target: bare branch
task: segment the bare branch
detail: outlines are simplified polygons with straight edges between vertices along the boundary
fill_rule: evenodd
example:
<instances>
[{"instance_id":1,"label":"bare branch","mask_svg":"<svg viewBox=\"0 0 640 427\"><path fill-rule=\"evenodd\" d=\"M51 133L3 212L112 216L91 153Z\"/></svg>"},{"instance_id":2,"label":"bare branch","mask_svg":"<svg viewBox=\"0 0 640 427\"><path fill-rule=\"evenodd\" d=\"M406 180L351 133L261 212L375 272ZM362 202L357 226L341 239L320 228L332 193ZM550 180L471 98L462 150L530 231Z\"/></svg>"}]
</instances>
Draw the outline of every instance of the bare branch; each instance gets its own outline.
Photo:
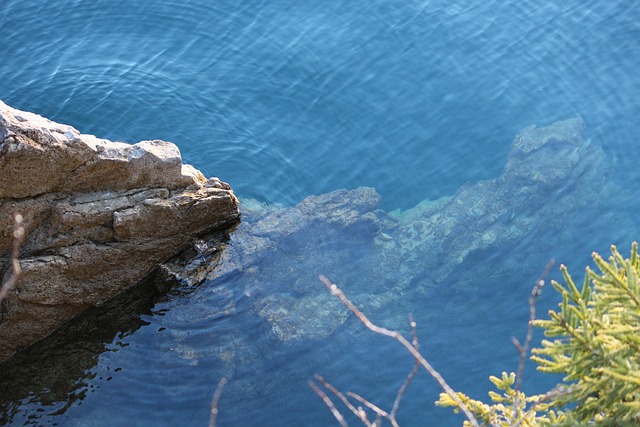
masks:
<instances>
[{"instance_id":1,"label":"bare branch","mask_svg":"<svg viewBox=\"0 0 640 427\"><path fill-rule=\"evenodd\" d=\"M469 409L458 397L455 392L446 382L442 377L410 342L405 339L399 332L386 329L375 325L354 305L336 285L331 283L324 275L320 275L320 280L330 291L334 296L338 297L345 306L350 309L367 328L376 333L390 337L399 341L438 383L445 392L458 406L465 415L472 426L479 427L478 423L474 416Z\"/></svg>"},{"instance_id":2,"label":"bare branch","mask_svg":"<svg viewBox=\"0 0 640 427\"><path fill-rule=\"evenodd\" d=\"M218 405L220 397L221 397L222 391L227 382L227 379L223 377L219 382L217 386L212 399L210 416L209 427L215 427L215 423L218 413Z\"/></svg>"},{"instance_id":3,"label":"bare branch","mask_svg":"<svg viewBox=\"0 0 640 427\"><path fill-rule=\"evenodd\" d=\"M556 399L561 396L569 394L573 392L573 388L569 387L561 389L557 387L549 391L539 400L532 405L527 412L530 413L535 412L537 407L553 399ZM519 427L526 416L513 423L510 427ZM514 408L516 408L517 400L517 395L514 401Z\"/></svg>"},{"instance_id":4,"label":"bare branch","mask_svg":"<svg viewBox=\"0 0 640 427\"><path fill-rule=\"evenodd\" d=\"M342 427L347 427L347 423L342 415L337 409L331 400L316 384L309 379L308 384L312 389L324 402L331 411L334 416Z\"/></svg>"},{"instance_id":5,"label":"bare branch","mask_svg":"<svg viewBox=\"0 0 640 427\"><path fill-rule=\"evenodd\" d=\"M520 355L517 375L515 391L520 392L524 367L533 337L533 324L536 318L536 302L542 291L547 276L555 263L555 260L551 259L547 264L541 277L536 282L529 297L529 319L526 337L524 345L520 345L517 339L513 338L512 339Z\"/></svg>"},{"instance_id":6,"label":"bare branch","mask_svg":"<svg viewBox=\"0 0 640 427\"><path fill-rule=\"evenodd\" d=\"M326 388L336 395L348 408L352 412L368 427L373 425L369 422L365 412L358 409L354 407L348 399L343 394L327 381L319 374L315 374L314 377Z\"/></svg>"},{"instance_id":7,"label":"bare branch","mask_svg":"<svg viewBox=\"0 0 640 427\"><path fill-rule=\"evenodd\" d=\"M547 402L553 399L557 399L558 397L570 394L574 391L574 387L555 387L549 391L545 394L544 394L542 398L533 404L530 410L534 410L538 406Z\"/></svg>"},{"instance_id":8,"label":"bare branch","mask_svg":"<svg viewBox=\"0 0 640 427\"><path fill-rule=\"evenodd\" d=\"M533 337L533 324L536 318L536 302L542 291L547 276L555 263L555 259L551 259L546 265L542 275L536 282L528 299L529 305L529 319L525 341L523 346L515 337L511 338L519 354L519 361L516 379L514 403L514 414L516 414L519 403L519 393L521 389L524 368ZM511 427L517 427L521 424L519 420Z\"/></svg>"},{"instance_id":9,"label":"bare branch","mask_svg":"<svg viewBox=\"0 0 640 427\"><path fill-rule=\"evenodd\" d=\"M347 392L347 395L357 400L362 403L370 409L380 416L388 419L389 418L389 414L385 411L380 408L376 405L368 401L368 400L357 394L352 392Z\"/></svg>"},{"instance_id":10,"label":"bare branch","mask_svg":"<svg viewBox=\"0 0 640 427\"><path fill-rule=\"evenodd\" d=\"M419 361L416 358L413 370L409 373L405 381L398 391L398 392L391 411L389 415L389 419L394 427L399 425L398 424L395 417L399 408L399 405L404 393L413 379L419 371L420 367ZM411 315L409 315L409 320L411 328L412 338L413 336L412 344L415 349L419 352L419 342L417 336L416 330L417 326L416 323Z\"/></svg>"},{"instance_id":11,"label":"bare branch","mask_svg":"<svg viewBox=\"0 0 640 427\"><path fill-rule=\"evenodd\" d=\"M23 224L23 216L19 213L14 214L13 237L13 244L10 265L11 271L10 275L2 285L0 289L0 304L4 299L10 290L14 288L17 281L21 273L21 269L19 261L19 254L25 235L25 230Z\"/></svg>"}]
</instances>

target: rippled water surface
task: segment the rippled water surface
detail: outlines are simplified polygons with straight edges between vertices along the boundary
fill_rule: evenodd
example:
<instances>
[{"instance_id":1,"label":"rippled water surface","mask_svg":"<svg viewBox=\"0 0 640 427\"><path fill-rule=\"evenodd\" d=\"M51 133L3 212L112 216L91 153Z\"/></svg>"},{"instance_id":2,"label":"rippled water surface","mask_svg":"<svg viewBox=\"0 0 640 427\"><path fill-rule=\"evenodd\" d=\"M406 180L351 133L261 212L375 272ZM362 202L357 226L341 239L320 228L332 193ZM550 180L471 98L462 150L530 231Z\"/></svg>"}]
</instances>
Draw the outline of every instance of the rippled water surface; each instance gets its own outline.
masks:
<instances>
[{"instance_id":1,"label":"rippled water surface","mask_svg":"<svg viewBox=\"0 0 640 427\"><path fill-rule=\"evenodd\" d=\"M291 0L258 1L4 0L0 5L0 99L16 108L32 111L100 137L131 142L155 138L176 142L187 162L228 182L245 202L293 206L307 196L341 188L374 187L382 197L382 210L408 209L423 201L453 195L462 185L497 178L504 169L513 137L523 128L578 116L587 124L584 134L614 165L611 179L620 191L606 203L570 214L573 236L560 238L554 233L534 233L491 254L480 254L459 266L436 287L417 296L411 292L376 312L380 322L396 326L408 311L415 315L425 355L455 387L482 399L489 388L487 376L516 368L517 358L509 337L524 334L527 316L526 299L530 286L552 256L580 273L592 249L605 252L612 242L625 250L637 238L640 90L640 2L632 0L547 2L535 0L506 1L396 0L306 2ZM331 414L305 383L318 371L345 390L352 389L388 408L412 363L392 342L359 330L355 321L326 337L284 343L275 339L258 311L276 297L294 299L306 295L300 284L322 287L316 277L322 273L350 280L353 295L364 294L375 278L366 276L369 247L356 238L331 248L334 258L323 260L298 259L285 249L245 269L260 272L259 290L252 293L253 279L238 273L194 288L177 289L165 296L138 298L122 315L98 314L76 335L99 337L80 350L72 345L54 347L21 367L25 379L14 393L0 392L1 405L7 425L207 425L214 386L223 375L231 378L221 402L220 425L333 425ZM460 426L462 420L433 405L439 389L425 374L409 388L398 417L402 425ZM540 392L554 383L528 370L525 385ZM540 300L540 314L558 302L550 287ZM552 174L531 164L532 173Z\"/></svg>"}]
</instances>

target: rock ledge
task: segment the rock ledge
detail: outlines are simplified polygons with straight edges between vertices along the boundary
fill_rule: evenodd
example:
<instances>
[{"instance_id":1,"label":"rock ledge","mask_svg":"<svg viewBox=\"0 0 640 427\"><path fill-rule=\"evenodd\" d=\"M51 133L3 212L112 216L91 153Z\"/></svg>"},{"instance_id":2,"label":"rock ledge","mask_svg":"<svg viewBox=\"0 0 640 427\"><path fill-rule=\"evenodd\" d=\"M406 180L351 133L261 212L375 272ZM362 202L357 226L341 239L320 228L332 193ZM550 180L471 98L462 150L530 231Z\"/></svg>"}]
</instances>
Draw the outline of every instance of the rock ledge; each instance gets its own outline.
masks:
<instances>
[{"instance_id":1,"label":"rock ledge","mask_svg":"<svg viewBox=\"0 0 640 427\"><path fill-rule=\"evenodd\" d=\"M156 140L130 144L110 141L82 134L73 127L56 123L35 114L14 109L0 101L0 242L0 275L8 270L14 212L23 214L27 237L21 252L22 276L0 307L0 361L47 335L82 311L105 302L140 280L158 264L180 251L196 237L213 230L231 226L239 220L238 201L228 185L216 178L207 179L196 168L183 164L178 148L172 143Z\"/></svg>"}]
</instances>

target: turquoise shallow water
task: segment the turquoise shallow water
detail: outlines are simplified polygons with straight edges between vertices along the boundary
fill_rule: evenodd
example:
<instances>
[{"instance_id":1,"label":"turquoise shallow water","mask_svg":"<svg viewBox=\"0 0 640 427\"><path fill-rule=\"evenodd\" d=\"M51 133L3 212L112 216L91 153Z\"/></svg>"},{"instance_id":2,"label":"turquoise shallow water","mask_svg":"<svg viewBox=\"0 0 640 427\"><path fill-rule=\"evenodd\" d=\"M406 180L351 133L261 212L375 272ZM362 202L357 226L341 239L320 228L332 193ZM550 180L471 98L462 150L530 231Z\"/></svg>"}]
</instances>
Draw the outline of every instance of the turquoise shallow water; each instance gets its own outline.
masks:
<instances>
[{"instance_id":1,"label":"turquoise shallow water","mask_svg":"<svg viewBox=\"0 0 640 427\"><path fill-rule=\"evenodd\" d=\"M611 242L625 249L639 234L634 220L638 205L639 122L640 3L632 0L577 2L499 1L326 1L322 2L270 1L55 1L7 0L0 5L0 99L14 107L29 110L105 138L129 141L158 138L176 142L187 162L230 183L241 199L292 206L308 195L361 186L374 187L381 195L383 210L408 209L422 201L452 195L465 183L497 178L505 166L512 139L522 128L581 115L586 124L585 135L615 163L612 180L624 190L607 204L574 215L575 235L561 240L552 233L529 236L497 253L480 255L422 298L409 297L381 312L380 321L393 323L408 310L415 314L426 355L452 384L481 398L489 387L487 376L515 367L517 358L509 337L525 333L527 290L552 256L580 271L592 249L605 252ZM389 402L412 363L389 342L367 335L337 334L328 339L285 345L273 340L252 307L256 298L245 294L247 279L240 274L187 292L178 291L138 309L134 321L124 323L85 366L63 379L39 381L18 400L0 395L8 424L111 425L206 425L212 389L221 375L233 375L222 402L221 425L332 425L331 415L305 383L317 371L345 389L352 388L380 403ZM260 266L270 290L259 297L285 293L294 283L325 273L348 271L357 254L348 253L327 264L297 263L285 253ZM411 387L401 410L401 425L458 425L460 420L431 405L439 390L426 376ZM501 271L501 260L508 256L527 260L520 270ZM239 361L232 373L219 356L219 348L227 349ZM553 382L527 373L531 390L543 389ZM542 296L540 313L557 302L550 288ZM283 268L291 268L291 283L279 280ZM355 292L365 292L367 284L353 277ZM224 311L230 300L235 307L233 314Z\"/></svg>"}]
</instances>

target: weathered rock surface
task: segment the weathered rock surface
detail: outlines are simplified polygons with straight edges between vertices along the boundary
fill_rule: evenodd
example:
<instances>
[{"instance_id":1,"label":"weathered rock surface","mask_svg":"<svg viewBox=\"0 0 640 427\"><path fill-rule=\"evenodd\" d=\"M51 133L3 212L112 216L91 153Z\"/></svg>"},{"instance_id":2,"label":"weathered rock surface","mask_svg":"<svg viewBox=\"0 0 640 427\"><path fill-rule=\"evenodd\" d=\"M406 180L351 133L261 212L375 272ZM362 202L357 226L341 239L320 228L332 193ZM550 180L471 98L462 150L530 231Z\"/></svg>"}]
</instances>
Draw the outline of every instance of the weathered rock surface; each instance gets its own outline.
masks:
<instances>
[{"instance_id":1,"label":"weathered rock surface","mask_svg":"<svg viewBox=\"0 0 640 427\"><path fill-rule=\"evenodd\" d=\"M144 141L133 145L105 140L82 134L72 127L56 123L34 114L13 109L0 101L0 275L7 270L12 238L13 213L23 214L27 238L21 252L22 274L16 287L10 292L0 308L0 361L20 349L49 334L59 326L87 308L101 304L132 285L152 270L156 265L179 252L196 236L236 223L239 218L238 202L229 186L216 178L207 179L191 165L183 165L179 150L174 144L163 141Z\"/></svg>"}]
</instances>

